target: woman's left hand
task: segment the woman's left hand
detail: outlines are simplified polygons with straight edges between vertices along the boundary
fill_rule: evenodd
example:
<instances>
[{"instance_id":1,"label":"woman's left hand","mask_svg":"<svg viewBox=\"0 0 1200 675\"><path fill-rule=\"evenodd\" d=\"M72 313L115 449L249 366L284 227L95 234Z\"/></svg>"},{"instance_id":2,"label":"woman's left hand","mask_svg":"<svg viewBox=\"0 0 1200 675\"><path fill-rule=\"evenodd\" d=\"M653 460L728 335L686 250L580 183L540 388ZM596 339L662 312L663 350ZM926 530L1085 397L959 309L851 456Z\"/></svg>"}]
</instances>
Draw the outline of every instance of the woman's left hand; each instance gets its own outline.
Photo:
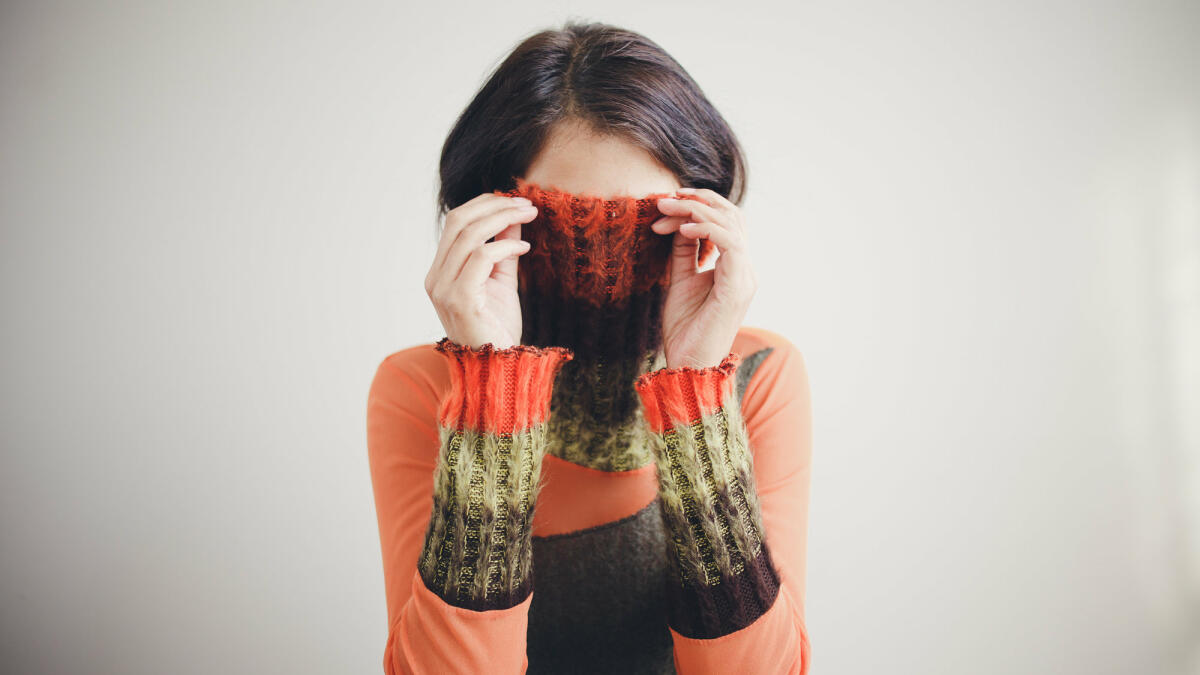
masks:
<instances>
[{"instance_id":1,"label":"woman's left hand","mask_svg":"<svg viewBox=\"0 0 1200 675\"><path fill-rule=\"evenodd\" d=\"M663 343L667 368L685 367L702 368L717 366L728 355L757 287L757 281L749 260L744 217L738 206L711 189L680 188L675 191L682 199L660 198L656 204L665 217L650 225L654 232L662 234L675 233L670 265L670 283L663 311ZM720 252L713 269L697 273L697 250L701 239L708 239Z\"/></svg>"}]
</instances>

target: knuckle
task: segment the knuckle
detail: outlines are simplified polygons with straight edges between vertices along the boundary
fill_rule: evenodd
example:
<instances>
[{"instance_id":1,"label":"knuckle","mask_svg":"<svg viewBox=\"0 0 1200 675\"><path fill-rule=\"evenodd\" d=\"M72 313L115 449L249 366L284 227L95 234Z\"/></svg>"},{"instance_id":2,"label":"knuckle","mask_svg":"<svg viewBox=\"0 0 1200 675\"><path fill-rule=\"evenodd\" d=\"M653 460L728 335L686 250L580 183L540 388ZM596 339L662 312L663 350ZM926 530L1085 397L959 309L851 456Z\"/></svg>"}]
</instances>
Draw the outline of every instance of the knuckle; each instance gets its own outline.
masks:
<instances>
[{"instance_id":1,"label":"knuckle","mask_svg":"<svg viewBox=\"0 0 1200 675\"><path fill-rule=\"evenodd\" d=\"M464 226L462 232L462 236L470 237L472 241L482 241L477 239L480 235L481 231L487 228L490 223L494 221L492 216L488 216L476 220Z\"/></svg>"}]
</instances>

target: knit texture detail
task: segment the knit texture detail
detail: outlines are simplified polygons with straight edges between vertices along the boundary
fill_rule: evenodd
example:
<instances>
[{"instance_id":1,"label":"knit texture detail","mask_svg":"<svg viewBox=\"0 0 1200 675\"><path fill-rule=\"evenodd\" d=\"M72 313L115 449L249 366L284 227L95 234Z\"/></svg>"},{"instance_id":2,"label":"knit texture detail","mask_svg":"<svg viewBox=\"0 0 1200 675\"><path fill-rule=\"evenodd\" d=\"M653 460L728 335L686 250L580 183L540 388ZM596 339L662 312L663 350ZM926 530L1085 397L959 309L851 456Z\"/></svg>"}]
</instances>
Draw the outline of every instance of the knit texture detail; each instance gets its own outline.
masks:
<instances>
[{"instance_id":1,"label":"knit texture detail","mask_svg":"<svg viewBox=\"0 0 1200 675\"><path fill-rule=\"evenodd\" d=\"M669 546L674 576L668 583L669 623L682 636L711 639L748 626L774 604L781 583L767 546L746 429L734 380L740 355L731 351L719 365L706 368L664 368L641 375L634 384L643 406L657 468L660 501L665 526L672 540Z\"/></svg>"},{"instance_id":2,"label":"knit texture detail","mask_svg":"<svg viewBox=\"0 0 1200 675\"><path fill-rule=\"evenodd\" d=\"M586 301L593 305L618 304L655 286L668 284L672 237L656 233L648 227L664 215L657 208L657 199L675 196L672 192L653 193L642 197L622 195L607 198L587 193L569 193L552 186L542 186L514 176L515 188L494 193L514 197L523 195L539 208L536 218L522 226L522 238L531 243L531 249L520 258L519 283L524 288L542 288L560 296ZM707 256L713 245L706 240L701 258ZM544 287L547 280L553 281L549 288Z\"/></svg>"},{"instance_id":3,"label":"knit texture detail","mask_svg":"<svg viewBox=\"0 0 1200 675\"><path fill-rule=\"evenodd\" d=\"M657 209L657 199L673 193L656 193L640 197L625 195L602 197L586 193L571 193L515 177L513 190L496 190L496 194L527 197L539 209L536 218L522 225L522 237L532 245L518 263L518 288L523 318L522 344L541 346L558 346L571 350L575 358L564 366L553 395L548 423L552 440L548 452L562 459L598 470L623 471L636 469L652 462L633 382L638 375L662 365L662 310L668 286L672 238L654 232L649 226L664 215Z\"/></svg>"},{"instance_id":4,"label":"knit texture detail","mask_svg":"<svg viewBox=\"0 0 1200 675\"><path fill-rule=\"evenodd\" d=\"M681 367L663 368L639 376L635 382L635 388L641 396L647 422L655 433L661 434L676 424L689 424L717 411L725 400L733 396L736 382L734 378L742 358L737 352L730 352L718 365L702 368Z\"/></svg>"},{"instance_id":5,"label":"knit texture detail","mask_svg":"<svg viewBox=\"0 0 1200 675\"><path fill-rule=\"evenodd\" d=\"M570 350L556 346L540 347L520 344L499 350L490 342L475 348L459 344L445 336L435 344L435 350L447 357L451 374L451 389L442 401L439 416L440 424L455 429L469 428L494 434L509 433L546 421L554 379L562 364L574 358Z\"/></svg>"},{"instance_id":6,"label":"knit texture detail","mask_svg":"<svg viewBox=\"0 0 1200 675\"><path fill-rule=\"evenodd\" d=\"M451 604L474 610L505 609L520 603L532 592L531 544L533 512L540 487L541 465L547 446L546 418L555 378L563 364L573 358L568 349L519 345L497 350L491 342L474 349L443 338L435 347L449 362L451 387L442 404L438 425L440 446L434 474L433 506L418 567L425 586Z\"/></svg>"}]
</instances>

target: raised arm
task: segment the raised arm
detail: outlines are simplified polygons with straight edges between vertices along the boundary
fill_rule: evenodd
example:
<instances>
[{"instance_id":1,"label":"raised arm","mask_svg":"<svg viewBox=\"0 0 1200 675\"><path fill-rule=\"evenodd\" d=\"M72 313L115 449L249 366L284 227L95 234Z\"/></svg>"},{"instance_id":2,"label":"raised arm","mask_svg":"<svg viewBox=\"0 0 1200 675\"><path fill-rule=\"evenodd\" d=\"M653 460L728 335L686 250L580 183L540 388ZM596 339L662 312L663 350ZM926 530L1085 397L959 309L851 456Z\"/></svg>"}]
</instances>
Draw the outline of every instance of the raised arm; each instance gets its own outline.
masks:
<instances>
[{"instance_id":1,"label":"raised arm","mask_svg":"<svg viewBox=\"0 0 1200 675\"><path fill-rule=\"evenodd\" d=\"M738 397L734 379L742 355L732 351L718 367L661 369L641 375L636 384L656 458L660 500L670 539L668 546L673 571L668 613L678 673L687 674L737 672L807 674L810 648L803 613L811 432L808 382L802 356L792 344L776 334L761 331L773 338L775 347L758 368L746 389L744 402Z\"/></svg>"},{"instance_id":2,"label":"raised arm","mask_svg":"<svg viewBox=\"0 0 1200 675\"><path fill-rule=\"evenodd\" d=\"M532 586L530 571L533 509L539 489L540 465L546 449L545 425L553 384L560 367L574 355L564 348L517 345L497 350L488 343L475 350L443 338L435 347L448 366L449 384L437 380L447 368L414 357L409 367L385 360L377 370L368 401L368 445L383 557L389 628L383 662L385 674L466 672L523 673L529 664L524 651Z\"/></svg>"}]
</instances>

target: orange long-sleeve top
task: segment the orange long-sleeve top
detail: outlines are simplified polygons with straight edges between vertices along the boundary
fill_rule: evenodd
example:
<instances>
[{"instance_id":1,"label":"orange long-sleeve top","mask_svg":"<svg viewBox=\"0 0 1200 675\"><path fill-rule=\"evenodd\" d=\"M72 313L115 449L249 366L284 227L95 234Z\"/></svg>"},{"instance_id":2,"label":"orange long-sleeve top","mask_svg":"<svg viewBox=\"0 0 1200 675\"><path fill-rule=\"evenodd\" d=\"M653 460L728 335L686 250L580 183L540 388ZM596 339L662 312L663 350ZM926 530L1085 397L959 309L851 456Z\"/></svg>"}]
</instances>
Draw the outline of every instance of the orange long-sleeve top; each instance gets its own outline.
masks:
<instances>
[{"instance_id":1,"label":"orange long-sleeve top","mask_svg":"<svg viewBox=\"0 0 1200 675\"><path fill-rule=\"evenodd\" d=\"M451 368L432 342L394 352L380 362L368 395L367 430L369 462L376 504L385 582L388 629L383 658L384 673L524 673L531 667L526 647L532 637L530 615L538 590L536 566L531 594L510 608L478 610L450 604L424 583L417 567L430 523L440 446L439 414L452 386ZM807 528L812 444L810 390L803 354L784 336L762 328L742 326L731 349L738 355L758 355L751 373L740 386L740 408L753 461L753 473L765 537L779 575L779 592L768 609L745 627L715 638L692 638L664 625L677 673L808 673L810 648L804 616ZM547 454L541 465L542 485L532 517L533 544L559 542L579 534L598 533L645 513L660 498L654 463L626 471L602 471ZM683 401L663 400L661 391L657 405L684 407Z\"/></svg>"}]
</instances>

